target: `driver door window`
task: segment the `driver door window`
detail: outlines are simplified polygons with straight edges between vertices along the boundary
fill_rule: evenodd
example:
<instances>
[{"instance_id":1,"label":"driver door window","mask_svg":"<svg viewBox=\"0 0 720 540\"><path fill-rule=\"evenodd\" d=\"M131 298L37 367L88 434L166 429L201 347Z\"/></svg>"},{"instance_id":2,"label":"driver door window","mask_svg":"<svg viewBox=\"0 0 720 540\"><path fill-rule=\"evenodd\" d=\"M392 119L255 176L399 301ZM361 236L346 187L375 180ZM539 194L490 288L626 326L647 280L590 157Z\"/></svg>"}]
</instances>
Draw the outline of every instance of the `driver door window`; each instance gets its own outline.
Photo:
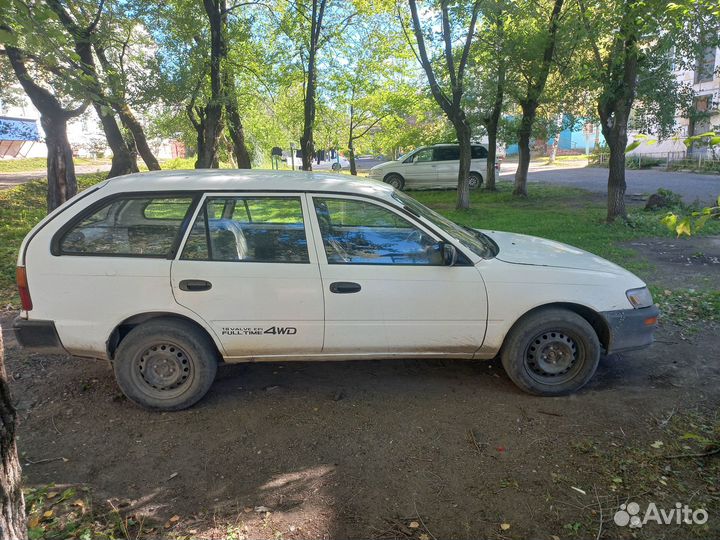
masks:
<instances>
[{"instance_id":1,"label":"driver door window","mask_svg":"<svg viewBox=\"0 0 720 540\"><path fill-rule=\"evenodd\" d=\"M397 214L385 208L365 201L334 198L314 198L314 205L328 264L401 265L443 265L441 250L435 239Z\"/></svg>"},{"instance_id":2,"label":"driver door window","mask_svg":"<svg viewBox=\"0 0 720 540\"><path fill-rule=\"evenodd\" d=\"M412 158L412 162L414 163L429 162L434 161L433 150L432 148L426 148L428 149L421 150L415 154Z\"/></svg>"}]
</instances>

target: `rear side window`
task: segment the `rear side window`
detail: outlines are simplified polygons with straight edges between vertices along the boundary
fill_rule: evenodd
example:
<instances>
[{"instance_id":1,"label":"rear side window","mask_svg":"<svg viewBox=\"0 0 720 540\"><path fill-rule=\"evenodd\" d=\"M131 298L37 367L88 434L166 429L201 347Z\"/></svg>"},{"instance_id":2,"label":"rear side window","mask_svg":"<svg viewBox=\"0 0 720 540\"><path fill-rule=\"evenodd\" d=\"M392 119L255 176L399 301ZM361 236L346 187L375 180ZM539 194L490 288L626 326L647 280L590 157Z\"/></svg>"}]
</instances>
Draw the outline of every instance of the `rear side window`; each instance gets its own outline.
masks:
<instances>
[{"instance_id":1,"label":"rear side window","mask_svg":"<svg viewBox=\"0 0 720 540\"><path fill-rule=\"evenodd\" d=\"M309 263L309 257L301 201L298 197L213 197L207 199L194 223L182 253L181 260L189 260L284 263Z\"/></svg>"},{"instance_id":2,"label":"rear side window","mask_svg":"<svg viewBox=\"0 0 720 540\"><path fill-rule=\"evenodd\" d=\"M192 203L192 196L183 197L138 197L116 198L86 216L64 233L59 242L59 255L117 256L152 257L166 257L170 255Z\"/></svg>"},{"instance_id":3,"label":"rear side window","mask_svg":"<svg viewBox=\"0 0 720 540\"><path fill-rule=\"evenodd\" d=\"M488 155L488 152L486 148L482 146L473 146L471 149L471 158L474 159L486 159Z\"/></svg>"},{"instance_id":4,"label":"rear side window","mask_svg":"<svg viewBox=\"0 0 720 540\"><path fill-rule=\"evenodd\" d=\"M459 160L459 148L454 146L447 147L437 147L434 149L435 161L446 161Z\"/></svg>"}]
</instances>

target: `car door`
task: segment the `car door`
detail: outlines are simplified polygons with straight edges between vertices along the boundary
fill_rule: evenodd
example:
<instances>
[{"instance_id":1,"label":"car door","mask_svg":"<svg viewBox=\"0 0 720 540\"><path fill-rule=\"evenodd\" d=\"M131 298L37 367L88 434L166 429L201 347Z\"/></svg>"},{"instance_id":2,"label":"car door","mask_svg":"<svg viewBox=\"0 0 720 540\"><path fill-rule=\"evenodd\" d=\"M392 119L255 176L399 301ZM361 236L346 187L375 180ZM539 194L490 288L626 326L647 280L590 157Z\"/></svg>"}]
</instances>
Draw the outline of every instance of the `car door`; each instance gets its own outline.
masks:
<instances>
[{"instance_id":1,"label":"car door","mask_svg":"<svg viewBox=\"0 0 720 540\"><path fill-rule=\"evenodd\" d=\"M481 276L473 264L443 265L439 236L396 207L377 200L347 195L310 194L308 206L315 209L311 218L320 268L325 306L325 339L323 352L329 354L352 354L377 353L416 355L448 354L469 357L481 346L485 332L487 313L487 298Z\"/></svg>"},{"instance_id":2,"label":"car door","mask_svg":"<svg viewBox=\"0 0 720 540\"><path fill-rule=\"evenodd\" d=\"M433 187L437 180L436 164L434 160L433 148L422 148L404 160L400 173L404 179L406 188L414 188L419 189Z\"/></svg>"},{"instance_id":3,"label":"car door","mask_svg":"<svg viewBox=\"0 0 720 540\"><path fill-rule=\"evenodd\" d=\"M439 146L434 148L434 158L436 163L437 179L437 183L438 187L457 187L458 182L459 164L459 147L455 146Z\"/></svg>"},{"instance_id":4,"label":"car door","mask_svg":"<svg viewBox=\"0 0 720 540\"><path fill-rule=\"evenodd\" d=\"M179 255L172 263L171 282L176 301L201 316L218 336L228 357L247 357L281 355L305 355L321 352L324 327L323 297L316 252L308 238L305 198L299 194L226 193L206 195L197 210Z\"/></svg>"}]
</instances>

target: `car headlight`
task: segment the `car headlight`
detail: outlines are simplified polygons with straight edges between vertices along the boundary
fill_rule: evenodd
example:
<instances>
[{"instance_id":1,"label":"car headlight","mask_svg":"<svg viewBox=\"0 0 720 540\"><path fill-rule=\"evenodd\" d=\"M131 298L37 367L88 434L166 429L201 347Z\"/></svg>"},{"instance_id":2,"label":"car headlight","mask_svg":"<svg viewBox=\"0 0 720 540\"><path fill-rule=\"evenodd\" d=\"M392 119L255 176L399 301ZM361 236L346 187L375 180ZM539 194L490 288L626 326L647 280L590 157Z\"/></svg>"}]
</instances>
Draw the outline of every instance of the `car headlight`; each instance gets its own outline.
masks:
<instances>
[{"instance_id":1,"label":"car headlight","mask_svg":"<svg viewBox=\"0 0 720 540\"><path fill-rule=\"evenodd\" d=\"M642 287L644 288L631 289L625 292L628 299L635 309L645 308L653 305L653 299L651 293L647 287Z\"/></svg>"}]
</instances>

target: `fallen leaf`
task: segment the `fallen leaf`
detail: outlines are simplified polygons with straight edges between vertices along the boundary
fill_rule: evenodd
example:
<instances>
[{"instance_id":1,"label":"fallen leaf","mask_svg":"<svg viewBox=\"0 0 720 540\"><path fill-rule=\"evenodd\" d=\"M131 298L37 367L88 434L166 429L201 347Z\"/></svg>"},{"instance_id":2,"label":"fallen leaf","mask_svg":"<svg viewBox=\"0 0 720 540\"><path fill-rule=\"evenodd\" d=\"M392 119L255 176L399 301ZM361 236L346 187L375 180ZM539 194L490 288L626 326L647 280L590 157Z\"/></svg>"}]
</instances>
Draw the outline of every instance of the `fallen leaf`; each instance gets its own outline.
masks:
<instances>
[{"instance_id":1,"label":"fallen leaf","mask_svg":"<svg viewBox=\"0 0 720 540\"><path fill-rule=\"evenodd\" d=\"M39 524L40 520L39 516L34 516L34 517L30 519L28 523L28 527L31 529L36 528Z\"/></svg>"},{"instance_id":2,"label":"fallen leaf","mask_svg":"<svg viewBox=\"0 0 720 540\"><path fill-rule=\"evenodd\" d=\"M58 494L58 492L50 492L47 494L47 498L50 499L55 498Z\"/></svg>"},{"instance_id":3,"label":"fallen leaf","mask_svg":"<svg viewBox=\"0 0 720 540\"><path fill-rule=\"evenodd\" d=\"M420 527L420 525L417 521L413 521L409 523L409 527L413 529L416 529Z\"/></svg>"},{"instance_id":4,"label":"fallen leaf","mask_svg":"<svg viewBox=\"0 0 720 540\"><path fill-rule=\"evenodd\" d=\"M170 519L169 521L174 523L179 521L180 520L180 516L178 515L173 515Z\"/></svg>"},{"instance_id":5,"label":"fallen leaf","mask_svg":"<svg viewBox=\"0 0 720 540\"><path fill-rule=\"evenodd\" d=\"M506 531L510 529L511 527L512 526L508 523L502 523L500 526L501 530Z\"/></svg>"},{"instance_id":6,"label":"fallen leaf","mask_svg":"<svg viewBox=\"0 0 720 540\"><path fill-rule=\"evenodd\" d=\"M661 448L664 444L662 441L656 441L650 445L652 447L657 449Z\"/></svg>"},{"instance_id":7,"label":"fallen leaf","mask_svg":"<svg viewBox=\"0 0 720 540\"><path fill-rule=\"evenodd\" d=\"M270 509L268 507L264 506L258 506L254 508L254 510L257 514L258 513L270 512Z\"/></svg>"},{"instance_id":8,"label":"fallen leaf","mask_svg":"<svg viewBox=\"0 0 720 540\"><path fill-rule=\"evenodd\" d=\"M175 472L174 472L169 476L168 480L171 480L178 476L179 473Z\"/></svg>"},{"instance_id":9,"label":"fallen leaf","mask_svg":"<svg viewBox=\"0 0 720 540\"><path fill-rule=\"evenodd\" d=\"M551 540L560 540L560 537L556 535L551 535Z\"/></svg>"},{"instance_id":10,"label":"fallen leaf","mask_svg":"<svg viewBox=\"0 0 720 540\"><path fill-rule=\"evenodd\" d=\"M49 519L53 517L54 513L54 511L52 510L48 510L43 513L43 518L45 519Z\"/></svg>"},{"instance_id":11,"label":"fallen leaf","mask_svg":"<svg viewBox=\"0 0 720 540\"><path fill-rule=\"evenodd\" d=\"M423 533L419 535L419 540L430 540L430 536L428 534L424 533Z\"/></svg>"},{"instance_id":12,"label":"fallen leaf","mask_svg":"<svg viewBox=\"0 0 720 540\"><path fill-rule=\"evenodd\" d=\"M73 507L74 506L79 507L83 509L85 508L85 504L83 500L82 499L78 499L72 502Z\"/></svg>"}]
</instances>

